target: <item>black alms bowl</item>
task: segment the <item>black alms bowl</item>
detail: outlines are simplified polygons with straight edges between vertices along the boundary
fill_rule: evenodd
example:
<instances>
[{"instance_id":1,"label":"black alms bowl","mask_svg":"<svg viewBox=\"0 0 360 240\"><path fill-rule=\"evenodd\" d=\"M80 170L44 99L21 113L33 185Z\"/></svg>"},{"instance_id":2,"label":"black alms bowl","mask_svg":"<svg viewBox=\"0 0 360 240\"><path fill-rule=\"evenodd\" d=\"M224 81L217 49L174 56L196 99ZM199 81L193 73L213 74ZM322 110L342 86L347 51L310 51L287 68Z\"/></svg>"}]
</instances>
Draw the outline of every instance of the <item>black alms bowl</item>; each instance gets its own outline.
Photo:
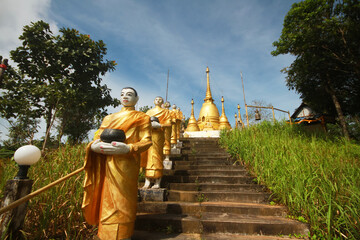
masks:
<instances>
[{"instance_id":1,"label":"black alms bowl","mask_svg":"<svg viewBox=\"0 0 360 240\"><path fill-rule=\"evenodd\" d=\"M110 143L113 141L120 142L124 142L126 138L125 132L123 130L117 129L104 129L100 136L101 141L108 143Z\"/></svg>"},{"instance_id":2,"label":"black alms bowl","mask_svg":"<svg viewBox=\"0 0 360 240\"><path fill-rule=\"evenodd\" d=\"M153 116L152 115L150 119L152 123L153 122L158 122L159 124L159 119L157 117Z\"/></svg>"}]
</instances>

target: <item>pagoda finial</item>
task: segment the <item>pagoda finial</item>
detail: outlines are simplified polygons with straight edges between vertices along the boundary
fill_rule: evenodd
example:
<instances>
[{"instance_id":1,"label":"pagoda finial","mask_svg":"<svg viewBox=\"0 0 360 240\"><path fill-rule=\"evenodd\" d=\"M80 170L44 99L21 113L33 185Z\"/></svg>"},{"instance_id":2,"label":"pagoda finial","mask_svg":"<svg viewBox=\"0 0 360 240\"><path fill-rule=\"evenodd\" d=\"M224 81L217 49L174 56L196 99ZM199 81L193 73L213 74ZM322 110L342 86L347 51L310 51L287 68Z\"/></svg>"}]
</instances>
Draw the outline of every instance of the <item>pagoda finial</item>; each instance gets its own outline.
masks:
<instances>
[{"instance_id":1,"label":"pagoda finial","mask_svg":"<svg viewBox=\"0 0 360 240\"><path fill-rule=\"evenodd\" d=\"M225 115L224 106L224 100L223 95L221 99L222 105L222 114L220 115Z\"/></svg>"},{"instance_id":2,"label":"pagoda finial","mask_svg":"<svg viewBox=\"0 0 360 240\"><path fill-rule=\"evenodd\" d=\"M219 129L231 129L231 125L229 123L227 118L225 114L224 103L224 99L222 96L221 100L222 104L222 113L219 120L220 124Z\"/></svg>"},{"instance_id":3,"label":"pagoda finial","mask_svg":"<svg viewBox=\"0 0 360 240\"><path fill-rule=\"evenodd\" d=\"M244 125L241 117L240 110L240 106L238 103L237 107L238 111L239 120L241 124L241 127L244 128Z\"/></svg>"},{"instance_id":4,"label":"pagoda finial","mask_svg":"<svg viewBox=\"0 0 360 240\"><path fill-rule=\"evenodd\" d=\"M194 102L192 98L191 103L192 107L191 112L191 116L194 116Z\"/></svg>"},{"instance_id":5,"label":"pagoda finial","mask_svg":"<svg viewBox=\"0 0 360 240\"><path fill-rule=\"evenodd\" d=\"M208 67L206 68L207 80L207 85L206 96L204 100L204 102L211 102L209 101L213 102L214 101L212 97L210 86L210 81L209 72L210 72Z\"/></svg>"},{"instance_id":6,"label":"pagoda finial","mask_svg":"<svg viewBox=\"0 0 360 240\"><path fill-rule=\"evenodd\" d=\"M191 103L192 107L191 111L191 115L188 122L188 125L185 131L189 132L198 131L200 130L196 120L194 116L194 102L192 98Z\"/></svg>"}]
</instances>

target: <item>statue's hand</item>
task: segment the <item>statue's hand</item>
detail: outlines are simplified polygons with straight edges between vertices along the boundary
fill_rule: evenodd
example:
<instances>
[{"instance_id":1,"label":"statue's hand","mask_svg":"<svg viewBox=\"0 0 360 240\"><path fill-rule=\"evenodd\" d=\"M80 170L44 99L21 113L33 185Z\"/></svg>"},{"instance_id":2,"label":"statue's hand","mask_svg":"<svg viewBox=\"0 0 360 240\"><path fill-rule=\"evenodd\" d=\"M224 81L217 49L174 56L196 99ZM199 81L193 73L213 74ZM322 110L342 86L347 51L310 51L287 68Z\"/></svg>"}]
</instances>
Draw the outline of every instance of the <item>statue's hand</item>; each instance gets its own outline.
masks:
<instances>
[{"instance_id":1,"label":"statue's hand","mask_svg":"<svg viewBox=\"0 0 360 240\"><path fill-rule=\"evenodd\" d=\"M120 142L115 142L109 143L101 142L99 138L98 140L95 140L93 144L91 146L92 151L103 154L108 155L114 155L125 154L129 153L130 149L130 146L124 143Z\"/></svg>"},{"instance_id":2,"label":"statue's hand","mask_svg":"<svg viewBox=\"0 0 360 240\"><path fill-rule=\"evenodd\" d=\"M157 122L153 121L151 122L152 128L157 129L157 128L161 128L161 124Z\"/></svg>"}]
</instances>

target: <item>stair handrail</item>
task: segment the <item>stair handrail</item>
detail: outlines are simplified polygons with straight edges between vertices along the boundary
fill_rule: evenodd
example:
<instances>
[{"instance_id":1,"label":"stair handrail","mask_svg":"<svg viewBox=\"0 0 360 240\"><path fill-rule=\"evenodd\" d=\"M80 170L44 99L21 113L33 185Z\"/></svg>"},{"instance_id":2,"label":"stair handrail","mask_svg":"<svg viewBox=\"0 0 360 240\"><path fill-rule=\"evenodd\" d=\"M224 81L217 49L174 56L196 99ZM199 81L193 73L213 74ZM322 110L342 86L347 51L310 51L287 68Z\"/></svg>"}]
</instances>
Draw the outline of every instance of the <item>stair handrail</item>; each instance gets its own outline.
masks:
<instances>
[{"instance_id":1,"label":"stair handrail","mask_svg":"<svg viewBox=\"0 0 360 240\"><path fill-rule=\"evenodd\" d=\"M0 215L16 207L29 200L43 192L60 183L75 175L79 173L85 169L85 167L82 167L78 169L59 179L27 195L19 199L0 209Z\"/></svg>"}]
</instances>

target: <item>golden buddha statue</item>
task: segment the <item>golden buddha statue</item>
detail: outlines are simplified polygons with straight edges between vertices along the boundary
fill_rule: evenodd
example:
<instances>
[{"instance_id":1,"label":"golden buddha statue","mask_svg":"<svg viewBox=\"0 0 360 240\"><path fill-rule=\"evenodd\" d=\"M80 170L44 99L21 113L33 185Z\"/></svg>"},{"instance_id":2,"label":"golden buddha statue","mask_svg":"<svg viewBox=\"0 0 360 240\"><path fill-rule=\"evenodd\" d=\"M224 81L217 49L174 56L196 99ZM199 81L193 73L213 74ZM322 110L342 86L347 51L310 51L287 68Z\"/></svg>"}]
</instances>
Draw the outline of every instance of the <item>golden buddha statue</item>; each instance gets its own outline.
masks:
<instances>
[{"instance_id":1,"label":"golden buddha statue","mask_svg":"<svg viewBox=\"0 0 360 240\"><path fill-rule=\"evenodd\" d=\"M165 142L166 142L168 150L170 150L170 143L165 140L165 128L171 128L171 119L169 111L165 109L161 108L161 106L163 103L163 98L158 96L154 101L155 107L145 113L151 117L156 117L160 122L152 121L152 146L145 152L141 155L142 167L145 167L145 186L144 184L143 189L149 188L152 179L156 181L152 188L160 188L160 182L163 175L163 153Z\"/></svg>"},{"instance_id":2,"label":"golden buddha statue","mask_svg":"<svg viewBox=\"0 0 360 240\"><path fill-rule=\"evenodd\" d=\"M225 114L224 104L224 100L223 96L221 100L222 104L222 113L219 120L220 124L219 126L219 130L224 129L231 129L231 125L229 123L227 118Z\"/></svg>"},{"instance_id":3,"label":"golden buddha statue","mask_svg":"<svg viewBox=\"0 0 360 240\"><path fill-rule=\"evenodd\" d=\"M151 128L150 117L144 113L135 110L135 106L139 98L135 89L129 87L122 89L120 100L123 106L120 112L109 115L104 118L99 130L95 133L94 140L87 145L86 152L85 163L84 195L82 205L83 212L86 222L92 225L98 225L98 238L107 240L130 239L133 233L136 215L138 184L138 178L140 163L140 153L146 151L151 145ZM121 142L113 141L109 143L101 141L100 138L105 129L117 129L122 130L125 134L125 141Z\"/></svg>"},{"instance_id":4,"label":"golden buddha statue","mask_svg":"<svg viewBox=\"0 0 360 240\"><path fill-rule=\"evenodd\" d=\"M192 107L191 111L191 115L189 119L187 127L185 131L187 132L200 131L199 127L198 126L197 122L194 116L194 102L192 98L191 103Z\"/></svg>"},{"instance_id":5,"label":"golden buddha statue","mask_svg":"<svg viewBox=\"0 0 360 240\"><path fill-rule=\"evenodd\" d=\"M200 130L203 130L206 124L207 118L211 125L213 130L218 130L219 128L219 113L217 108L212 97L211 93L210 84L209 69L207 66L206 70L207 78L207 85L206 96L203 104L199 114L198 123Z\"/></svg>"},{"instance_id":6,"label":"golden buddha statue","mask_svg":"<svg viewBox=\"0 0 360 240\"><path fill-rule=\"evenodd\" d=\"M170 121L172 121L172 125L171 140L171 144L174 144L174 146L177 142L177 128L176 121L178 117L178 114L176 105L175 104L171 107L174 109L170 110L172 120Z\"/></svg>"},{"instance_id":7,"label":"golden buddha statue","mask_svg":"<svg viewBox=\"0 0 360 240\"><path fill-rule=\"evenodd\" d=\"M164 165L165 169L171 169L170 163L167 161L171 161L169 157L171 153L171 138L173 122L173 115L169 108L170 108L170 104L169 102L165 102L164 104L164 108L167 110L168 114L170 117L170 122L171 126L164 129L165 131L165 140L164 144L163 153L165 157L164 161ZM165 164L166 162L167 166L165 168Z\"/></svg>"},{"instance_id":8,"label":"golden buddha statue","mask_svg":"<svg viewBox=\"0 0 360 240\"><path fill-rule=\"evenodd\" d=\"M176 125L177 135L177 141L179 141L180 137L181 130L181 126L183 119L183 114L178 106L177 110L178 114L177 116L178 116L176 123L177 127Z\"/></svg>"}]
</instances>

